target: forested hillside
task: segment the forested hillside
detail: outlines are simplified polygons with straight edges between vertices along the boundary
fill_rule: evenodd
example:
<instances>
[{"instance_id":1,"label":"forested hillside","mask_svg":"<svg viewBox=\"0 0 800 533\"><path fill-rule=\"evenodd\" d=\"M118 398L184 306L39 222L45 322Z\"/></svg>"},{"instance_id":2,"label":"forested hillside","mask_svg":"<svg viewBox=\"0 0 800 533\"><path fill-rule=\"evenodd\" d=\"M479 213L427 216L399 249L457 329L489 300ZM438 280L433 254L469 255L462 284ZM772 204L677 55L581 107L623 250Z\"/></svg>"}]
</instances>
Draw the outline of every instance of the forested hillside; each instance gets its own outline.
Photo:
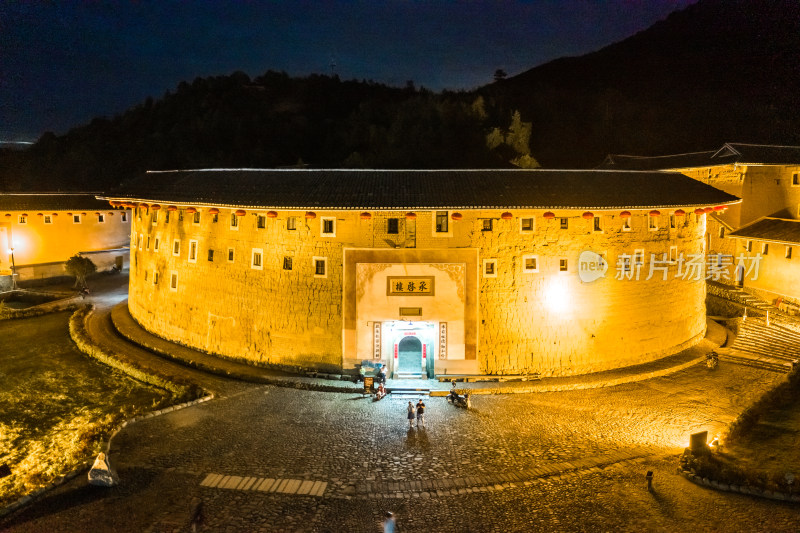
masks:
<instances>
[{"instance_id":1,"label":"forested hillside","mask_svg":"<svg viewBox=\"0 0 800 533\"><path fill-rule=\"evenodd\" d=\"M508 79L501 79L475 91L437 94L412 86L393 88L367 81L346 81L319 75L296 79L274 71L252 78L242 72L184 83L160 99L150 99L114 118L99 118L62 136L46 134L31 148L22 152L0 151L0 190L84 189L106 190L147 169L219 167L271 167L303 164L316 167L375 168L477 168L540 165L553 168L586 168L598 165L607 153L654 155L711 149L725 142L800 144L800 3L795 0L703 0L631 37L583 57L559 59Z\"/></svg>"}]
</instances>

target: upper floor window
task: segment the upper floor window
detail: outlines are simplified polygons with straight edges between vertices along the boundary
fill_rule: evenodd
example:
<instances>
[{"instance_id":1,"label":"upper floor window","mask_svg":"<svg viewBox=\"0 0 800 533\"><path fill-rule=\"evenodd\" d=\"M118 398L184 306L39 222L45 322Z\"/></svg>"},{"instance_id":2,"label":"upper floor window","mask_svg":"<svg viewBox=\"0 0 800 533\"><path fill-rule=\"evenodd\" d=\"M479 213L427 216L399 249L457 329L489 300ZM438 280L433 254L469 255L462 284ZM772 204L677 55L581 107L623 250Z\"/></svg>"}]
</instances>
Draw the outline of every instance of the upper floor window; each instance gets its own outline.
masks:
<instances>
[{"instance_id":1,"label":"upper floor window","mask_svg":"<svg viewBox=\"0 0 800 533\"><path fill-rule=\"evenodd\" d=\"M169 223L170 221L170 216L171 218L170 212L168 209L165 213L165 223Z\"/></svg>"},{"instance_id":2,"label":"upper floor window","mask_svg":"<svg viewBox=\"0 0 800 533\"><path fill-rule=\"evenodd\" d=\"M560 219L560 229L568 229L568 218L563 217L561 218Z\"/></svg>"},{"instance_id":3,"label":"upper floor window","mask_svg":"<svg viewBox=\"0 0 800 533\"><path fill-rule=\"evenodd\" d=\"M658 223L657 216L648 216L648 229L652 231L654 231L658 229Z\"/></svg>"},{"instance_id":4,"label":"upper floor window","mask_svg":"<svg viewBox=\"0 0 800 533\"><path fill-rule=\"evenodd\" d=\"M718 234L719 238L724 238L725 236L725 228L722 226L719 227Z\"/></svg>"},{"instance_id":5,"label":"upper floor window","mask_svg":"<svg viewBox=\"0 0 800 533\"><path fill-rule=\"evenodd\" d=\"M173 242L173 248L172 253L173 251L173 256L179 256L180 254L180 240L176 239Z\"/></svg>"},{"instance_id":6,"label":"upper floor window","mask_svg":"<svg viewBox=\"0 0 800 533\"><path fill-rule=\"evenodd\" d=\"M199 211L195 211L193 214L193 218L192 220L193 224L200 224L201 217L201 213Z\"/></svg>"},{"instance_id":7,"label":"upper floor window","mask_svg":"<svg viewBox=\"0 0 800 533\"><path fill-rule=\"evenodd\" d=\"M260 229L264 229L266 226L266 216L262 215L258 215L257 218L257 228Z\"/></svg>"},{"instance_id":8,"label":"upper floor window","mask_svg":"<svg viewBox=\"0 0 800 533\"><path fill-rule=\"evenodd\" d=\"M523 272L528 273L535 273L539 272L538 261L538 256L534 255L524 255L523 258Z\"/></svg>"},{"instance_id":9,"label":"upper floor window","mask_svg":"<svg viewBox=\"0 0 800 533\"><path fill-rule=\"evenodd\" d=\"M627 217L622 219L622 230L625 231L631 231L632 227L631 226L631 218Z\"/></svg>"},{"instance_id":10,"label":"upper floor window","mask_svg":"<svg viewBox=\"0 0 800 533\"><path fill-rule=\"evenodd\" d=\"M295 217L291 216L287 218L287 227L286 225L287 230L296 230L296 223L297 217Z\"/></svg>"},{"instance_id":11,"label":"upper floor window","mask_svg":"<svg viewBox=\"0 0 800 533\"><path fill-rule=\"evenodd\" d=\"M101 213L97 215L98 217L98 223L104 223L105 221L105 215Z\"/></svg>"},{"instance_id":12,"label":"upper floor window","mask_svg":"<svg viewBox=\"0 0 800 533\"><path fill-rule=\"evenodd\" d=\"M751 240L747 240L746 243L745 248L747 252L752 252L753 246L753 241Z\"/></svg>"},{"instance_id":13,"label":"upper floor window","mask_svg":"<svg viewBox=\"0 0 800 533\"><path fill-rule=\"evenodd\" d=\"M524 233L534 232L534 219L529 217L530 218L520 218L520 231Z\"/></svg>"},{"instance_id":14,"label":"upper floor window","mask_svg":"<svg viewBox=\"0 0 800 533\"><path fill-rule=\"evenodd\" d=\"M602 220L600 216L595 216L593 219L593 231L598 232L602 232L602 227L601 220Z\"/></svg>"},{"instance_id":15,"label":"upper floor window","mask_svg":"<svg viewBox=\"0 0 800 533\"><path fill-rule=\"evenodd\" d=\"M156 237L154 243L154 251L157 252L159 251L160 238L158 237Z\"/></svg>"},{"instance_id":16,"label":"upper floor window","mask_svg":"<svg viewBox=\"0 0 800 533\"><path fill-rule=\"evenodd\" d=\"M235 262L234 261L234 248L228 248L227 251L227 261L231 263Z\"/></svg>"},{"instance_id":17,"label":"upper floor window","mask_svg":"<svg viewBox=\"0 0 800 533\"><path fill-rule=\"evenodd\" d=\"M189 262L196 262L197 258L198 241L194 240L190 240L190 245L188 257Z\"/></svg>"},{"instance_id":18,"label":"upper floor window","mask_svg":"<svg viewBox=\"0 0 800 533\"><path fill-rule=\"evenodd\" d=\"M321 217L320 221L321 225L321 235L326 236L335 236L335 217Z\"/></svg>"},{"instance_id":19,"label":"upper floor window","mask_svg":"<svg viewBox=\"0 0 800 533\"><path fill-rule=\"evenodd\" d=\"M785 258L787 259L791 259L792 257L792 246L786 246L785 251Z\"/></svg>"},{"instance_id":20,"label":"upper floor window","mask_svg":"<svg viewBox=\"0 0 800 533\"><path fill-rule=\"evenodd\" d=\"M156 225L158 220L158 215L159 211L157 210L153 210L152 213L151 217L151 221L153 225Z\"/></svg>"},{"instance_id":21,"label":"upper floor window","mask_svg":"<svg viewBox=\"0 0 800 533\"><path fill-rule=\"evenodd\" d=\"M314 271L314 277L327 277L327 259L323 257L313 257Z\"/></svg>"},{"instance_id":22,"label":"upper floor window","mask_svg":"<svg viewBox=\"0 0 800 533\"><path fill-rule=\"evenodd\" d=\"M800 186L800 173L794 173L792 176L792 186Z\"/></svg>"},{"instance_id":23,"label":"upper floor window","mask_svg":"<svg viewBox=\"0 0 800 533\"><path fill-rule=\"evenodd\" d=\"M238 228L239 222L239 218L235 213L231 213L230 223L230 227L233 229L234 228Z\"/></svg>"},{"instance_id":24,"label":"upper floor window","mask_svg":"<svg viewBox=\"0 0 800 533\"><path fill-rule=\"evenodd\" d=\"M27 215L19 215L18 219L18 223L21 224L27 224Z\"/></svg>"},{"instance_id":25,"label":"upper floor window","mask_svg":"<svg viewBox=\"0 0 800 533\"><path fill-rule=\"evenodd\" d=\"M209 249L207 255L207 260L211 262L213 262L214 258L214 251L213 249Z\"/></svg>"},{"instance_id":26,"label":"upper floor window","mask_svg":"<svg viewBox=\"0 0 800 533\"><path fill-rule=\"evenodd\" d=\"M263 263L262 265L263 255L263 249L253 249L252 251L251 268L261 270L263 269Z\"/></svg>"},{"instance_id":27,"label":"upper floor window","mask_svg":"<svg viewBox=\"0 0 800 533\"><path fill-rule=\"evenodd\" d=\"M286 270L292 270L292 258L287 256L285 256L283 260L283 269Z\"/></svg>"},{"instance_id":28,"label":"upper floor window","mask_svg":"<svg viewBox=\"0 0 800 533\"><path fill-rule=\"evenodd\" d=\"M768 243L762 243L762 255L767 255L768 253L769 247L768 249L769 245Z\"/></svg>"},{"instance_id":29,"label":"upper floor window","mask_svg":"<svg viewBox=\"0 0 800 533\"><path fill-rule=\"evenodd\" d=\"M399 234L399 218L388 218L387 221L387 234Z\"/></svg>"},{"instance_id":30,"label":"upper floor window","mask_svg":"<svg viewBox=\"0 0 800 533\"><path fill-rule=\"evenodd\" d=\"M448 233L448 211L435 211L435 233Z\"/></svg>"},{"instance_id":31,"label":"upper floor window","mask_svg":"<svg viewBox=\"0 0 800 533\"><path fill-rule=\"evenodd\" d=\"M81 215L79 214L74 214L73 217L73 223L77 224L81 223Z\"/></svg>"},{"instance_id":32,"label":"upper floor window","mask_svg":"<svg viewBox=\"0 0 800 533\"><path fill-rule=\"evenodd\" d=\"M52 215L44 215L44 223L47 224L52 224Z\"/></svg>"},{"instance_id":33,"label":"upper floor window","mask_svg":"<svg viewBox=\"0 0 800 533\"><path fill-rule=\"evenodd\" d=\"M484 277L497 277L497 259L486 259L483 261L484 271Z\"/></svg>"},{"instance_id":34,"label":"upper floor window","mask_svg":"<svg viewBox=\"0 0 800 533\"><path fill-rule=\"evenodd\" d=\"M493 227L493 223L492 219L483 219L482 222L482 231L492 231Z\"/></svg>"},{"instance_id":35,"label":"upper floor window","mask_svg":"<svg viewBox=\"0 0 800 533\"><path fill-rule=\"evenodd\" d=\"M127 212L124 212L124 210L121 214L121 222L125 223L126 222L128 221Z\"/></svg>"},{"instance_id":36,"label":"upper floor window","mask_svg":"<svg viewBox=\"0 0 800 533\"><path fill-rule=\"evenodd\" d=\"M171 272L170 286L170 290L173 291L177 291L178 285L178 276L177 272Z\"/></svg>"},{"instance_id":37,"label":"upper floor window","mask_svg":"<svg viewBox=\"0 0 800 533\"><path fill-rule=\"evenodd\" d=\"M566 259L560 259L559 262L559 271L564 272L568 271L568 260Z\"/></svg>"}]
</instances>

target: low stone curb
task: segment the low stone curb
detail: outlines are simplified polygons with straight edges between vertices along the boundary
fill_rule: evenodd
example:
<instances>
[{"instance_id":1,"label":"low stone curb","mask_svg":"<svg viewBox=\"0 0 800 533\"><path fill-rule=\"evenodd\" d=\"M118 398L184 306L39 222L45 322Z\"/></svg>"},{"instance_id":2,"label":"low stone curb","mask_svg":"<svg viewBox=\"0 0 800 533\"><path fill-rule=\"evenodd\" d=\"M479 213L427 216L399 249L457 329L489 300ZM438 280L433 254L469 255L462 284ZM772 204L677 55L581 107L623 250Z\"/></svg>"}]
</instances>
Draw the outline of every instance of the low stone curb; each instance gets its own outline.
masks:
<instances>
[{"instance_id":1,"label":"low stone curb","mask_svg":"<svg viewBox=\"0 0 800 533\"><path fill-rule=\"evenodd\" d=\"M80 475L90 469L95 460L91 459L79 465L68 473L58 477L51 483L39 488L0 510L0 519L5 517L33 502L37 500L44 495ZM105 446L105 453L108 454L110 449L112 440L121 430L129 425L139 421L189 407L212 400L214 397L213 393L201 398L164 408L131 418L120 423L112 432Z\"/></svg>"},{"instance_id":2,"label":"low stone curb","mask_svg":"<svg viewBox=\"0 0 800 533\"><path fill-rule=\"evenodd\" d=\"M800 503L800 494L791 494L778 491L765 490L755 487L723 483L707 478L702 478L690 471L678 467L677 472L688 480L698 485L725 492L730 492L743 494L780 501L796 503Z\"/></svg>"}]
</instances>

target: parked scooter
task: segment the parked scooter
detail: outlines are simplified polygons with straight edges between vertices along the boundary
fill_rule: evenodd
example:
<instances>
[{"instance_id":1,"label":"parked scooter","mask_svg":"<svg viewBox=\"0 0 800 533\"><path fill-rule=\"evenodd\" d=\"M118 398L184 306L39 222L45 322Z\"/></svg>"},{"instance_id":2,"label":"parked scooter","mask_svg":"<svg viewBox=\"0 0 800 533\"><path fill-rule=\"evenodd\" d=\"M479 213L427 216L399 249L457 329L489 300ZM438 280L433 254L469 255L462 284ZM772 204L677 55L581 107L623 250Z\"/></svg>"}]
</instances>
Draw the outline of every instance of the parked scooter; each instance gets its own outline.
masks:
<instances>
[{"instance_id":1,"label":"parked scooter","mask_svg":"<svg viewBox=\"0 0 800 533\"><path fill-rule=\"evenodd\" d=\"M714 350L706 355L706 364L708 368L712 370L716 369L719 363L719 356Z\"/></svg>"},{"instance_id":2,"label":"parked scooter","mask_svg":"<svg viewBox=\"0 0 800 533\"><path fill-rule=\"evenodd\" d=\"M453 381L451 390L447 397L447 401L453 404L454 406L463 408L468 409L471 407L470 394L466 392L463 396L458 394L455 387L455 381Z\"/></svg>"}]
</instances>

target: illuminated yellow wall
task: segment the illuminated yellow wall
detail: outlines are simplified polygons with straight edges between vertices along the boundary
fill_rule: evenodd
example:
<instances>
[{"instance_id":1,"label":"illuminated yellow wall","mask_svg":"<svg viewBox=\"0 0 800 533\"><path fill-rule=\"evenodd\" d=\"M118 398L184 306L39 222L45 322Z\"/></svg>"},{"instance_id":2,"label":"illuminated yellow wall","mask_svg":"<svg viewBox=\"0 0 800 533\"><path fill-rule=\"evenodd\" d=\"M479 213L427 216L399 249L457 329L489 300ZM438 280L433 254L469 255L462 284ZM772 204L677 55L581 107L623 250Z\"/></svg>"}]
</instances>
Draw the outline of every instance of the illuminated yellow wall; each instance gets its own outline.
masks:
<instances>
[{"instance_id":1,"label":"illuminated yellow wall","mask_svg":"<svg viewBox=\"0 0 800 533\"><path fill-rule=\"evenodd\" d=\"M13 247L14 260L21 281L37 267L52 263L62 263L78 252L88 252L126 246L129 240L130 224L130 211L123 211L110 208L102 212L104 222L100 222L96 212L49 211L40 215L33 211L4 211L0 226L0 244L2 248L0 255L0 271L9 271L11 260L9 249ZM54 273L64 273L60 265L53 265ZM80 217L80 222L76 223L72 218L76 215ZM128 220L122 221L124 212ZM50 218L47 222L45 215Z\"/></svg>"},{"instance_id":2,"label":"illuminated yellow wall","mask_svg":"<svg viewBox=\"0 0 800 533\"><path fill-rule=\"evenodd\" d=\"M800 272L800 245L795 245L773 242L768 243L767 255L763 254L764 241L752 241L752 249L749 253L746 249L747 239L729 239L737 244L737 253L749 258L761 253L761 257L758 267L757 277L753 280L753 273L744 277L744 287L766 301L773 302L777 297L800 304L800 284L797 279ZM791 257L787 258L787 247L791 249ZM748 269L752 263L748 262L746 266Z\"/></svg>"},{"instance_id":3,"label":"illuminated yellow wall","mask_svg":"<svg viewBox=\"0 0 800 533\"><path fill-rule=\"evenodd\" d=\"M502 219L500 210L460 210L463 220L450 220L447 235L435 233L433 212L418 210L416 220L406 220L403 212L373 213L367 221L354 211L317 212L317 219L306 220L303 212L279 212L277 218L265 218L265 228L257 228L257 216L249 211L234 230L230 225L231 209L221 209L217 223L202 205L199 225L187 213L181 221L175 211L167 224L163 209L154 224L151 213L140 207L133 218L129 306L132 314L145 328L168 339L222 355L267 363L332 368L350 365L371 355L370 323L398 319L399 307L419 301L425 322L451 324L452 359L437 362L437 371L449 365L482 373L538 371L551 376L606 369L652 360L697 342L705 330L705 280L675 278L678 263L668 265L668 280L645 280L651 254L701 254L706 216L680 217L671 229L667 209L657 220L658 230L649 229L646 211L635 211L630 231L623 230L619 212L601 212L601 231L575 211L556 212L556 220L544 220L542 211L515 211L511 220ZM385 276L402 272L408 275L450 276L440 282L442 300L397 300L382 293ZM605 254L610 266L606 278L589 283L580 282L577 272L578 255L586 249ZM646 260L639 280L615 280L617 257L643 250ZM371 263L381 265L378 281L358 282L358 275ZM528 254L537 256L539 272L523 273L523 260ZM321 236L322 217L335 218L335 236ZM328 258L325 277L314 275L313 257ZM262 268L251 268L253 249L262 249ZM399 218L398 234L387 233L387 218ZM521 232L521 218L533 218L534 232ZM485 275L485 261L496 261L495 277ZM286 230L288 216L296 217L297 230ZM188 258L192 240L197 242L195 260ZM462 265L446 275L444 264ZM284 270L284 258L292 258L292 270ZM356 262L346 258L356 251L362 254ZM227 261L228 247L234 250L234 262ZM561 259L567 260L567 272L560 272ZM567 218L567 229L561 229L560 217ZM484 231L485 220L491 220L491 231ZM177 287L170 288L172 274L176 275ZM172 253L175 241L180 242L177 256ZM370 249L380 253L371 260Z\"/></svg>"}]
</instances>

